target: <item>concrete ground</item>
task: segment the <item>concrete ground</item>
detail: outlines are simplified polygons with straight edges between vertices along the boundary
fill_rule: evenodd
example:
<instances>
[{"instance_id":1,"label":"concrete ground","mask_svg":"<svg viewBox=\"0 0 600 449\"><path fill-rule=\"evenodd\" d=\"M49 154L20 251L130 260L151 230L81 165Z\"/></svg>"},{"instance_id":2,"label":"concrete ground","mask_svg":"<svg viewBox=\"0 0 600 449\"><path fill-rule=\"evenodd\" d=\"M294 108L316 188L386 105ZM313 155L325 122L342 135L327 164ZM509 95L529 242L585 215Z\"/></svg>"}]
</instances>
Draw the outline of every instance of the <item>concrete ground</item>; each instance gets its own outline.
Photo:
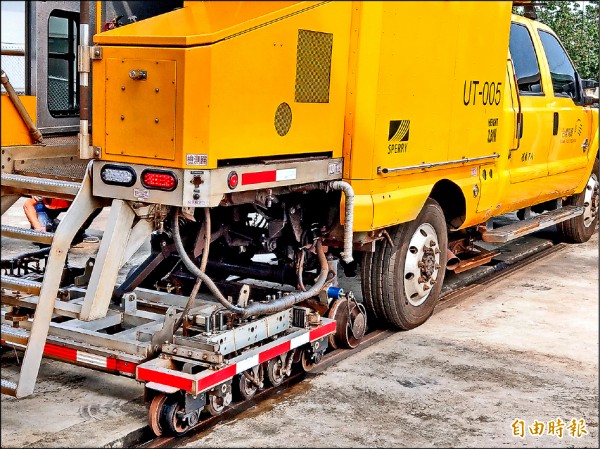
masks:
<instances>
[{"instance_id":1,"label":"concrete ground","mask_svg":"<svg viewBox=\"0 0 600 449\"><path fill-rule=\"evenodd\" d=\"M470 297L437 313L418 329L395 334L306 379L281 397L271 398L185 443L185 447L532 447L598 447L598 235L584 245L572 245L478 291ZM50 360L44 360L34 395L20 400L1 396L1 447L77 447L128 446L146 427L146 410L141 398L142 386L134 381ZM15 354L5 352L2 363L3 377L16 373ZM560 418L565 424L562 437L548 433L548 422ZM580 438L569 434L571 419L586 423ZM3 218L14 224L22 219L18 203ZM513 435L514 420L523 421L524 438ZM541 437L530 433L535 421L545 424ZM14 250L14 242L3 238L2 251ZM355 279L341 286L359 293ZM88 255L72 256L85 261ZM102 221L106 211L96 220Z\"/></svg>"}]
</instances>

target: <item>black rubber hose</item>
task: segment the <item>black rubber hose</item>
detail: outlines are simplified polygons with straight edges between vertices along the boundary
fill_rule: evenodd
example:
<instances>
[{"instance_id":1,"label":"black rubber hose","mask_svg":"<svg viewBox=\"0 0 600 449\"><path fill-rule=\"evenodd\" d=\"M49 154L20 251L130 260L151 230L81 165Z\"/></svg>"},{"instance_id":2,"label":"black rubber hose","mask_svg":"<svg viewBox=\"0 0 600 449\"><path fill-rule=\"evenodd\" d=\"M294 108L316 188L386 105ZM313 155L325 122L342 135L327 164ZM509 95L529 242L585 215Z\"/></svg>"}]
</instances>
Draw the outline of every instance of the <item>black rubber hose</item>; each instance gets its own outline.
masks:
<instances>
[{"instance_id":1,"label":"black rubber hose","mask_svg":"<svg viewBox=\"0 0 600 449\"><path fill-rule=\"evenodd\" d=\"M195 265L186 252L181 239L179 224L179 208L176 208L173 218L173 236L176 248L186 268L195 276L199 277L206 285L219 302L226 308L244 318L251 316L257 316L275 313L282 311L300 302L317 295L321 290L327 279L329 268L325 254L320 239L316 243L316 251L320 264L320 272L313 286L306 291L300 292L295 292L269 302L256 302L252 303L246 307L240 307L233 304L225 298L209 276L208 276Z\"/></svg>"}]
</instances>

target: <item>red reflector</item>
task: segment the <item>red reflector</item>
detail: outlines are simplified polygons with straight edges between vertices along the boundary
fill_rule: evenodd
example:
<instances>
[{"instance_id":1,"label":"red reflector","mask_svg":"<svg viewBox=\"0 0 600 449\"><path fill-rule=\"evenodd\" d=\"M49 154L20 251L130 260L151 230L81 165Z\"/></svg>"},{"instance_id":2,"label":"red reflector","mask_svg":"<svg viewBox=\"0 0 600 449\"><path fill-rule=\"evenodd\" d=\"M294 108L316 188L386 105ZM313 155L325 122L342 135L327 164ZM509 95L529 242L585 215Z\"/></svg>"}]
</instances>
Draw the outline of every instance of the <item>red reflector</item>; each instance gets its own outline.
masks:
<instances>
[{"instance_id":1,"label":"red reflector","mask_svg":"<svg viewBox=\"0 0 600 449\"><path fill-rule=\"evenodd\" d=\"M170 172L156 171L151 171L147 170L142 173L141 181L143 185L148 188L158 189L163 190L169 191L174 190L177 185L177 180L174 174Z\"/></svg>"},{"instance_id":2,"label":"red reflector","mask_svg":"<svg viewBox=\"0 0 600 449\"><path fill-rule=\"evenodd\" d=\"M272 170L268 171L256 172L242 174L242 185L256 184L259 183L273 182L277 181L277 174L276 170Z\"/></svg>"},{"instance_id":3,"label":"red reflector","mask_svg":"<svg viewBox=\"0 0 600 449\"><path fill-rule=\"evenodd\" d=\"M233 171L229 173L227 181L228 182L228 186L230 189L234 189L237 187L239 180L238 174L234 171Z\"/></svg>"}]
</instances>

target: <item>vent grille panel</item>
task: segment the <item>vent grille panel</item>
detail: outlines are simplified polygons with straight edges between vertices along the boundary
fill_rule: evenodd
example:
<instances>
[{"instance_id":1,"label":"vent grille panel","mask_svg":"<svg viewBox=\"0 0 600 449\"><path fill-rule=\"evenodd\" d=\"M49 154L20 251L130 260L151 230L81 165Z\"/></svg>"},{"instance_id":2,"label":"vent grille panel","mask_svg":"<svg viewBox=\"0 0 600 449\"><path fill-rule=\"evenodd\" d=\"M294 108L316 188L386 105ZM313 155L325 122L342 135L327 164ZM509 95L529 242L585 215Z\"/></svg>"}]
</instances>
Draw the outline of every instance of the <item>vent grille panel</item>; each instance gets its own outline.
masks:
<instances>
[{"instance_id":1,"label":"vent grille panel","mask_svg":"<svg viewBox=\"0 0 600 449\"><path fill-rule=\"evenodd\" d=\"M328 103L329 99L333 34L327 33L304 30L298 30L297 60L295 92L295 101L299 103Z\"/></svg>"}]
</instances>

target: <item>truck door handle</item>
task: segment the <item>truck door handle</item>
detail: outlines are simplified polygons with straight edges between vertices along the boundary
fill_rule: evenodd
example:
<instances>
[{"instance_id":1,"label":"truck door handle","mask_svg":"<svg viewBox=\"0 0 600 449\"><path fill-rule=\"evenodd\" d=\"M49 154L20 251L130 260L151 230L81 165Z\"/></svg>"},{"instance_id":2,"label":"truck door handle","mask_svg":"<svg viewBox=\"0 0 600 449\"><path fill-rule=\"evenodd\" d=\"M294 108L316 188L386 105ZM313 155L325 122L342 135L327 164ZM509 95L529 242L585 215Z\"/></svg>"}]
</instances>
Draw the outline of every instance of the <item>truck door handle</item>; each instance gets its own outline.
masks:
<instances>
[{"instance_id":1,"label":"truck door handle","mask_svg":"<svg viewBox=\"0 0 600 449\"><path fill-rule=\"evenodd\" d=\"M553 134L554 136L557 135L558 131L559 123L559 116L558 112L554 112L553 117Z\"/></svg>"}]
</instances>

